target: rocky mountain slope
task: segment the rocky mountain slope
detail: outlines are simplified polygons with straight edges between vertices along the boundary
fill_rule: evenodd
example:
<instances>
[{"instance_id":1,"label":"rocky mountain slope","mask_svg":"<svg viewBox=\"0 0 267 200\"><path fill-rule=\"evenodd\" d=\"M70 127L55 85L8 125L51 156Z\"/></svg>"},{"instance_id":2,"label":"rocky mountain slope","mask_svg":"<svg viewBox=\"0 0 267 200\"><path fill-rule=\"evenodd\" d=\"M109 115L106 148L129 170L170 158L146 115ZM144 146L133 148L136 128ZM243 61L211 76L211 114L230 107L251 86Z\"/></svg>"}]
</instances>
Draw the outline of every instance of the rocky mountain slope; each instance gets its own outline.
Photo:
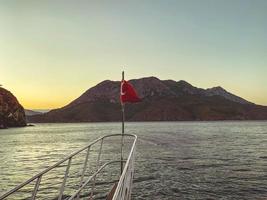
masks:
<instances>
[{"instance_id":1,"label":"rocky mountain slope","mask_svg":"<svg viewBox=\"0 0 267 200\"><path fill-rule=\"evenodd\" d=\"M267 119L267 107L256 105L242 98L228 92L220 87L216 87L208 89L203 89L195 87L184 81L160 80L155 77L150 77L146 78L136 79L130 81L137 91L143 102L126 105L126 119L129 121L165 121L188 120L256 120ZM121 121L121 110L119 98L120 90L120 82L106 80L91 88L74 101L62 108L53 110L47 113L41 115L29 116L30 122L87 122L110 121Z\"/></svg>"},{"instance_id":2,"label":"rocky mountain slope","mask_svg":"<svg viewBox=\"0 0 267 200\"><path fill-rule=\"evenodd\" d=\"M7 90L1 87L0 88L0 128L15 127L17 127L26 126L26 122L25 113L23 108L19 103L15 96L10 92Z\"/></svg>"}]
</instances>

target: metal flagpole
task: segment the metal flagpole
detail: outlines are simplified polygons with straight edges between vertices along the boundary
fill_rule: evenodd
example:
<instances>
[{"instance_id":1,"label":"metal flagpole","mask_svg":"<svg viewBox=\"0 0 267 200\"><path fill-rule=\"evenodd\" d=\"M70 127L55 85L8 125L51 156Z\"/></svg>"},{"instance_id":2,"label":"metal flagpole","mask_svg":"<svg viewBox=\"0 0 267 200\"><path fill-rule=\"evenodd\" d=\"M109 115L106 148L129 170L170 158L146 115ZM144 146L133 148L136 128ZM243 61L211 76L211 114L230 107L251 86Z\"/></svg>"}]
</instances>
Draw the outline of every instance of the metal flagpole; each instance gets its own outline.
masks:
<instances>
[{"instance_id":1,"label":"metal flagpole","mask_svg":"<svg viewBox=\"0 0 267 200\"><path fill-rule=\"evenodd\" d=\"M124 108L125 106L123 102L121 102L122 112L122 130L121 145L121 175L123 171L123 145L124 129L124 123L125 119ZM122 81L124 81L124 71L122 71ZM121 86L121 96L122 94L122 84Z\"/></svg>"}]
</instances>

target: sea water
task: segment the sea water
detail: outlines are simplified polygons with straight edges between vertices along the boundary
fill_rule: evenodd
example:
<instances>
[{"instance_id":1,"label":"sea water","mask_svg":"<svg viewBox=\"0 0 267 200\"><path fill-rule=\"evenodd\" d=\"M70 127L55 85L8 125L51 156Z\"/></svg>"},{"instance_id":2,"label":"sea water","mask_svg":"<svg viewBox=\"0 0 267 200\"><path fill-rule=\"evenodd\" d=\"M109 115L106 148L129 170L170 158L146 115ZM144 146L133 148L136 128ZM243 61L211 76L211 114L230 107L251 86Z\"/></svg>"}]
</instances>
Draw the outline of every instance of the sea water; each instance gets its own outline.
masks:
<instances>
[{"instance_id":1,"label":"sea water","mask_svg":"<svg viewBox=\"0 0 267 200\"><path fill-rule=\"evenodd\" d=\"M267 121L225 121L223 122L154 122L126 123L125 133L137 134L138 138L132 199L208 199L267 199ZM47 167L52 165L72 152L88 144L95 139L103 135L121 133L121 123L74 123L72 124L37 124L33 127L15 128L0 130L0 194L4 193ZM58 191L58 184L51 184L44 191L48 200L50 190ZM53 178L49 178L53 183ZM40 186L40 190L45 189Z\"/></svg>"}]
</instances>

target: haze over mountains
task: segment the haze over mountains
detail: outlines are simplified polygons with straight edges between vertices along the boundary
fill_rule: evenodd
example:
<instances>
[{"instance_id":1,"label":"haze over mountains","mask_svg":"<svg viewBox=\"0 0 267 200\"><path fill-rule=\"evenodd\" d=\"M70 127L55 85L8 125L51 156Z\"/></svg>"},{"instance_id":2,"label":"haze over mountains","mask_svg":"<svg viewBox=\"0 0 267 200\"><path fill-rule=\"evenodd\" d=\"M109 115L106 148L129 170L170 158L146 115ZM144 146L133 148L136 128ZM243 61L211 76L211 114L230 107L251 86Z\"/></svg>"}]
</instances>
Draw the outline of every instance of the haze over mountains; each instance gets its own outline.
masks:
<instances>
[{"instance_id":1,"label":"haze over mountains","mask_svg":"<svg viewBox=\"0 0 267 200\"><path fill-rule=\"evenodd\" d=\"M35 115L42 114L42 112L40 112L28 109L24 109L25 111L25 115L27 116L31 116Z\"/></svg>"},{"instance_id":2,"label":"haze over mountains","mask_svg":"<svg viewBox=\"0 0 267 200\"><path fill-rule=\"evenodd\" d=\"M220 87L216 87L208 89L203 89L195 87L185 81L161 80L155 77L148 77L146 78L136 79L128 81L135 87L137 92L142 99L142 102L133 104L126 104L126 121L166 121L189 120L260 120L267 119L267 107L254 104L242 98L228 92ZM120 81L115 81L106 80L89 89L79 97L64 107L39 115L29 116L29 122L94 122L117 121L121 121L121 109L119 97L120 91Z\"/></svg>"}]
</instances>

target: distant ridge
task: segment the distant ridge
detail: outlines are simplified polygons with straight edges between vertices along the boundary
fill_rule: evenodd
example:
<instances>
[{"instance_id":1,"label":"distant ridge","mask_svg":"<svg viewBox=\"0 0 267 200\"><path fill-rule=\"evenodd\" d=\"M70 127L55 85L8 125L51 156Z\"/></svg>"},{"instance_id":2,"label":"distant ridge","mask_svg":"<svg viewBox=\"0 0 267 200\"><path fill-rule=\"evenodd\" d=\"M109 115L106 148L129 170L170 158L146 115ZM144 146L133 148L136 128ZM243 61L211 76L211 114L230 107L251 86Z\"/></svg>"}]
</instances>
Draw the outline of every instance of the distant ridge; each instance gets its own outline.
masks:
<instances>
[{"instance_id":1,"label":"distant ridge","mask_svg":"<svg viewBox=\"0 0 267 200\"><path fill-rule=\"evenodd\" d=\"M35 111L27 109L25 109L25 115L27 116L31 116L35 115L42 114L42 112Z\"/></svg>"},{"instance_id":2,"label":"distant ridge","mask_svg":"<svg viewBox=\"0 0 267 200\"><path fill-rule=\"evenodd\" d=\"M147 77L143 78L130 80L130 83L134 86L142 100L142 102L135 104L130 104L126 106L126 119L129 121L166 121L189 120L260 120L267 119L267 107L254 104L227 91L221 87L215 87L207 89L203 89L195 87L185 81L161 80L155 77ZM56 109L44 114L36 115L28 117L30 122L84 122L121 121L121 116L119 96L120 92L120 81L114 81L106 80L85 91L81 96L62 108Z\"/></svg>"}]
</instances>

